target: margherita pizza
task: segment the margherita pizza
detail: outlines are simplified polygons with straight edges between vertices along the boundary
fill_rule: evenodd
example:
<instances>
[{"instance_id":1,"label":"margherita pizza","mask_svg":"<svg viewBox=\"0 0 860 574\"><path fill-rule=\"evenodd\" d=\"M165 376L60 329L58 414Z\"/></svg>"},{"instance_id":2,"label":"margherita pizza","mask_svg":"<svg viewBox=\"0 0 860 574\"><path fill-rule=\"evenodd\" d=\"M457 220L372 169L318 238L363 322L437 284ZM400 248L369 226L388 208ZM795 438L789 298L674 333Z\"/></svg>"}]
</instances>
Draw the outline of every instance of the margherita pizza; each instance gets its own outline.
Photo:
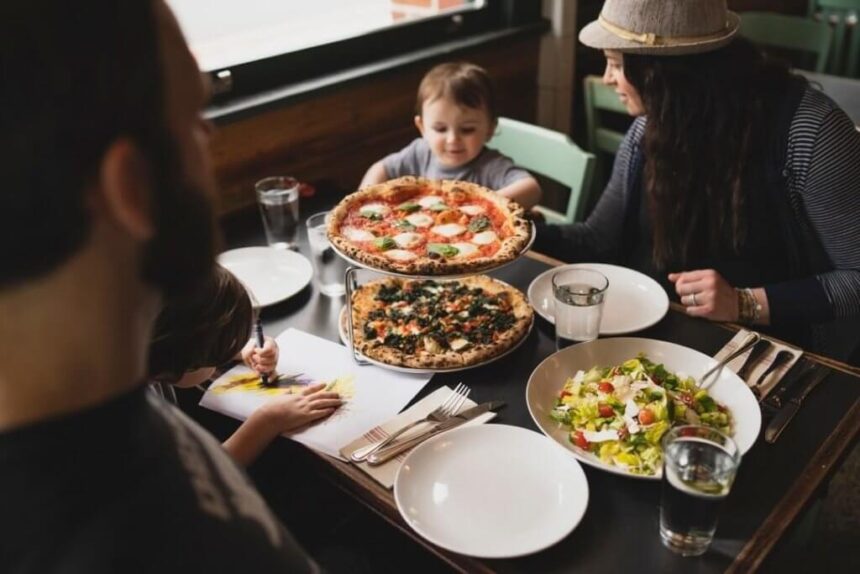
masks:
<instances>
[{"instance_id":1,"label":"margherita pizza","mask_svg":"<svg viewBox=\"0 0 860 574\"><path fill-rule=\"evenodd\" d=\"M533 317L533 310L521 293L509 285L485 276L476 276L454 281L410 280L391 278L370 282L358 288L352 298L353 331L356 349L365 356L386 364L414 368L440 369L470 366L502 354L517 344L529 331Z\"/></svg>"},{"instance_id":2,"label":"margherita pizza","mask_svg":"<svg viewBox=\"0 0 860 574\"><path fill-rule=\"evenodd\" d=\"M329 238L336 248L350 258L372 268L406 274L423 275L446 275L476 272L498 266L516 259L527 246L531 238L531 225L524 217L524 210L517 203L475 184L456 181L437 181L411 177L405 177L367 187L344 198L333 210L328 229Z\"/></svg>"}]
</instances>

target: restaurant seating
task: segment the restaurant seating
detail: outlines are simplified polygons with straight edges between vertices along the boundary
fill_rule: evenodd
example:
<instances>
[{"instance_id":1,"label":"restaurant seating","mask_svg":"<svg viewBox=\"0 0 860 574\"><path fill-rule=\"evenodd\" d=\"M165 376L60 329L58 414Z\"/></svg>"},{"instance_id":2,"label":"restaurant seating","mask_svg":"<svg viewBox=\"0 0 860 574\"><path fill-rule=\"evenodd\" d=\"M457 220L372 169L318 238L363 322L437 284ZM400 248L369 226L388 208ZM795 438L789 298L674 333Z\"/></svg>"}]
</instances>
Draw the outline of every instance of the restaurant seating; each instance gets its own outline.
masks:
<instances>
[{"instance_id":1,"label":"restaurant seating","mask_svg":"<svg viewBox=\"0 0 860 574\"><path fill-rule=\"evenodd\" d=\"M815 64L813 70L822 74L827 68L833 35L831 28L825 23L801 17L768 12L745 12L741 15L741 24L740 33L756 44L766 49L770 47L798 52L809 53L815 55ZM808 67L801 64L799 67Z\"/></svg>"},{"instance_id":2,"label":"restaurant seating","mask_svg":"<svg viewBox=\"0 0 860 574\"><path fill-rule=\"evenodd\" d=\"M565 134L542 127L507 118L501 117L498 122L498 127L495 135L487 145L510 157L517 165L534 173L551 179L570 188L570 193L566 210L562 213L544 206L538 206L534 209L541 213L547 222L551 224L570 223L581 220L585 217L590 198L591 183L594 165L594 155L583 150L578 146Z\"/></svg>"},{"instance_id":3,"label":"restaurant seating","mask_svg":"<svg viewBox=\"0 0 860 574\"><path fill-rule=\"evenodd\" d=\"M852 77L860 77L860 0L809 0L809 16L814 17L832 26L834 34L831 64L828 70L830 73Z\"/></svg>"},{"instance_id":4,"label":"restaurant seating","mask_svg":"<svg viewBox=\"0 0 860 574\"><path fill-rule=\"evenodd\" d=\"M592 200L596 201L608 181L613 159L625 135L625 130L617 129L630 123L630 119L627 110L612 87L605 85L600 76L590 75L584 78L583 87L587 142L588 150L595 154L595 172L592 185L593 189ZM611 127L606 121L613 116L623 116L623 121L616 121Z\"/></svg>"}]
</instances>

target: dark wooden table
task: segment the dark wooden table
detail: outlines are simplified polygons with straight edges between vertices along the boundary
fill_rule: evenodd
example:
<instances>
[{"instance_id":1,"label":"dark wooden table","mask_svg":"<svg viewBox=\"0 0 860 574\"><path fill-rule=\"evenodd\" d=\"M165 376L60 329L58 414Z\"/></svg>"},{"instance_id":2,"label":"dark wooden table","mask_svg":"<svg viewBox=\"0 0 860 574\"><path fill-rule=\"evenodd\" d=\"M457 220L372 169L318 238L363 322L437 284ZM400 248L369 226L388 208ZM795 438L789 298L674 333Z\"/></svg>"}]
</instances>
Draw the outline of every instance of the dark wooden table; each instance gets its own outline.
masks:
<instances>
[{"instance_id":1,"label":"dark wooden table","mask_svg":"<svg viewBox=\"0 0 860 574\"><path fill-rule=\"evenodd\" d=\"M716 538L710 550L700 558L681 558L662 547L658 533L659 482L629 479L584 466L590 489L589 506L581 523L566 539L532 556L506 560L480 560L447 552L418 537L399 516L392 494L350 464L305 451L302 462L310 463L328 479L457 570L485 572L611 572L634 571L695 572L749 571L761 565L783 542L790 527L815 496L860 432L860 371L827 359L808 356L806 360L825 362L834 372L812 393L777 443L769 446L760 439L744 458L735 485L722 511ZM536 430L525 403L525 385L534 367L554 351L553 326L539 318L526 342L511 355L483 367L456 373L435 375L414 400L418 400L443 385L453 386L461 380L473 388L471 398L478 402L502 399L508 404L494 421ZM292 326L337 342L336 320L344 299L321 296L312 285L291 299L263 311L265 328L272 335ZM661 322L636 336L667 340L713 355L735 334L731 327L688 317L675 305ZM258 214L250 210L225 220L226 243L230 248L264 244ZM525 291L533 278L557 262L532 253L493 275ZM328 207L326 200L318 198L303 202L304 216ZM308 256L307 237L302 229L300 251Z\"/></svg>"}]
</instances>

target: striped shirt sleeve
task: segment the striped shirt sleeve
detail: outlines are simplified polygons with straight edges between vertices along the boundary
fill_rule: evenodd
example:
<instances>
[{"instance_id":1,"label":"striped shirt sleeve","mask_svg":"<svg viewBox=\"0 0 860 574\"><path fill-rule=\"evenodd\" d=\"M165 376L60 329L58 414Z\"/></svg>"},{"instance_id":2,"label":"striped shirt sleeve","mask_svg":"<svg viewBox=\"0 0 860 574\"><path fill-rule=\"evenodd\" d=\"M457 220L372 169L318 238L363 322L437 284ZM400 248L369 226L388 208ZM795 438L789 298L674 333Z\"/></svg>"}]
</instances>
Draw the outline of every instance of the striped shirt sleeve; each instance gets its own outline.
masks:
<instances>
[{"instance_id":1,"label":"striped shirt sleeve","mask_svg":"<svg viewBox=\"0 0 860 574\"><path fill-rule=\"evenodd\" d=\"M808 300L803 314L809 315L811 309L819 309L818 316L805 316L809 321L820 321L835 317L860 316L860 134L846 114L818 90L810 89L803 96L790 128L786 167L789 178L789 190L792 206L805 233L818 240L829 258L833 270L815 276L816 285L812 285L809 278L766 286L769 304L775 318L794 319L792 310L804 309L795 300L802 292L823 291L827 300L824 306Z\"/></svg>"}]
</instances>

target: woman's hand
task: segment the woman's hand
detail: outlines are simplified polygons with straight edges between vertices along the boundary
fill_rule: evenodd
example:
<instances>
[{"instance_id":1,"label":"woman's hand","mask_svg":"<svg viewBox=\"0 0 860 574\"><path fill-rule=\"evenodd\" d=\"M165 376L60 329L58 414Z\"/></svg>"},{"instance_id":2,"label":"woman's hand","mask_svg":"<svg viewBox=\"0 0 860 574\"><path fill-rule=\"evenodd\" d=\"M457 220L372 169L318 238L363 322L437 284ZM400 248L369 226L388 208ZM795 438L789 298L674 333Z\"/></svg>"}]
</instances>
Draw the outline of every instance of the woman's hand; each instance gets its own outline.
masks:
<instances>
[{"instance_id":1,"label":"woman's hand","mask_svg":"<svg viewBox=\"0 0 860 574\"><path fill-rule=\"evenodd\" d=\"M680 298L681 303L686 307L686 311L689 315L705 318L716 321L738 321L738 301L735 289L716 271L712 269L681 272L668 274L668 279L675 284L675 289Z\"/></svg>"},{"instance_id":2,"label":"woman's hand","mask_svg":"<svg viewBox=\"0 0 860 574\"><path fill-rule=\"evenodd\" d=\"M240 352L241 359L244 364L258 373L263 374L271 374L276 368L279 356L279 349L277 344L273 338L267 336L264 339L264 344L262 348L257 347L256 340L252 338Z\"/></svg>"},{"instance_id":3,"label":"woman's hand","mask_svg":"<svg viewBox=\"0 0 860 574\"><path fill-rule=\"evenodd\" d=\"M264 404L252 414L252 418L256 418L269 429L276 436L282 433L297 429L317 420L330 416L342 403L338 393L325 390L327 384L322 383L309 386L300 393L284 395L269 401Z\"/></svg>"}]
</instances>

